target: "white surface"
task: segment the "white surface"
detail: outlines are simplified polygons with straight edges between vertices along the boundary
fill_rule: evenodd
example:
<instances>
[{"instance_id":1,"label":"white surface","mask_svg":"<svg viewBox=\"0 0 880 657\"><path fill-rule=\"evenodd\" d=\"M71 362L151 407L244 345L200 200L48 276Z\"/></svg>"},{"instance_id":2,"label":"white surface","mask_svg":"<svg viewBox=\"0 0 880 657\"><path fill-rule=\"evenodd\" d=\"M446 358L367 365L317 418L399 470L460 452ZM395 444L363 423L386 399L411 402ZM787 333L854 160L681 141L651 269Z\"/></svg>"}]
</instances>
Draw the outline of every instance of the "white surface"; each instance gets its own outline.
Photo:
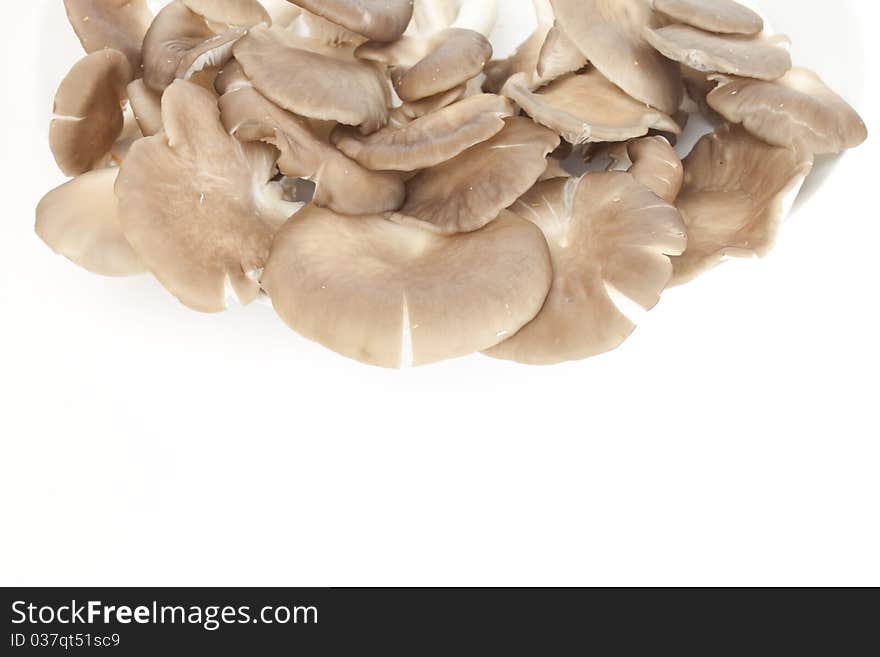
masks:
<instances>
[{"instance_id":1,"label":"white surface","mask_svg":"<svg viewBox=\"0 0 880 657\"><path fill-rule=\"evenodd\" d=\"M478 357L407 372L384 372L349 362L292 334L262 305L209 317L184 309L148 277L115 281L90 275L51 253L32 233L33 209L42 194L62 181L47 150L46 131L54 88L80 52L57 0L10 3L4 40L3 181L0 276L0 584L172 585L561 584L880 584L880 426L878 422L878 272L877 139L847 156L815 196L786 226L777 249L766 261L732 263L685 288L672 291L623 348L599 359L544 369L527 368ZM871 70L862 96L864 30L880 25L880 11L873 0L822 2L763 0L774 25L793 36L795 58L813 67L857 103L875 137L880 131L876 68ZM499 50L514 44L527 25L506 16ZM880 61L878 38L864 38L867 61Z\"/></svg>"}]
</instances>

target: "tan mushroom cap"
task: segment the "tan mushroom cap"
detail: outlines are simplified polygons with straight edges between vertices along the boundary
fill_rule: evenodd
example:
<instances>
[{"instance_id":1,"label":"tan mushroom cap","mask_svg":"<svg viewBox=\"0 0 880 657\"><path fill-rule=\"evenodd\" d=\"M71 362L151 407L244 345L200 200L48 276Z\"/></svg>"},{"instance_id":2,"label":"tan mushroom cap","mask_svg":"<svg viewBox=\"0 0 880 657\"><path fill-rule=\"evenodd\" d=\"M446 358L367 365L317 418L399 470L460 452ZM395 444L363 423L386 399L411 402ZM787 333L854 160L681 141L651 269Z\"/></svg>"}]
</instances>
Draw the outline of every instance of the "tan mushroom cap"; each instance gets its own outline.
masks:
<instances>
[{"instance_id":1,"label":"tan mushroom cap","mask_svg":"<svg viewBox=\"0 0 880 657\"><path fill-rule=\"evenodd\" d=\"M473 147L456 157L440 165L422 172L407 183L407 200L399 214L394 215L394 221L420 226L439 233L448 234L478 230L494 219L502 209L508 207L532 186L546 170L546 156L559 145L559 136L523 117L512 117L505 120L505 127L490 140Z\"/></svg>"},{"instance_id":2,"label":"tan mushroom cap","mask_svg":"<svg viewBox=\"0 0 880 657\"><path fill-rule=\"evenodd\" d=\"M301 116L325 120L333 120L346 125L360 125L365 132L372 132L384 126L388 119L389 90L382 73L372 64L355 59L351 47L334 47L273 28L255 27L234 47L235 56L256 89L279 106Z\"/></svg>"},{"instance_id":3,"label":"tan mushroom cap","mask_svg":"<svg viewBox=\"0 0 880 657\"><path fill-rule=\"evenodd\" d=\"M132 78L132 66L124 54L118 51L106 49L88 55L76 63L61 83L55 97L54 112L55 118L51 121L49 135L50 147L59 167L65 175L74 176L81 174L99 165L107 156L123 129L124 119L122 104L126 96L126 87Z\"/></svg>"},{"instance_id":4,"label":"tan mushroom cap","mask_svg":"<svg viewBox=\"0 0 880 657\"><path fill-rule=\"evenodd\" d=\"M429 54L404 73L395 87L399 96L403 101L412 102L442 93L460 85L479 75L492 55L492 47L487 38L478 32L453 28L438 34L435 41L439 44Z\"/></svg>"},{"instance_id":5,"label":"tan mushroom cap","mask_svg":"<svg viewBox=\"0 0 880 657\"><path fill-rule=\"evenodd\" d=\"M778 229L788 210L787 206L812 168L812 155L793 149L770 146L752 137L740 127L725 125L701 139L684 162L685 175L683 189L676 202L688 227L688 248L684 255L673 259L675 269L674 284L685 283L730 256L742 257L765 256L774 245Z\"/></svg>"},{"instance_id":6,"label":"tan mushroom cap","mask_svg":"<svg viewBox=\"0 0 880 657\"><path fill-rule=\"evenodd\" d=\"M677 21L706 31L725 34L757 35L764 30L764 22L761 16L752 10L733 0L653 0L654 9Z\"/></svg>"},{"instance_id":7,"label":"tan mushroom cap","mask_svg":"<svg viewBox=\"0 0 880 657\"><path fill-rule=\"evenodd\" d=\"M480 231L450 237L392 223L378 216L346 217L308 205L280 230L261 281L281 318L297 332L343 355L373 365L392 368L426 364L485 350L517 331L537 314L543 304L553 276L545 238L533 225L505 211L496 220Z\"/></svg>"},{"instance_id":8,"label":"tan mushroom cap","mask_svg":"<svg viewBox=\"0 0 880 657\"><path fill-rule=\"evenodd\" d=\"M338 131L335 136L336 146L345 154L369 169L409 172L432 167L452 159L468 149L491 138L505 127L504 118L512 115L515 110L508 99L492 94L483 94L469 97L416 120L401 128L389 127L365 137L350 129Z\"/></svg>"},{"instance_id":9,"label":"tan mushroom cap","mask_svg":"<svg viewBox=\"0 0 880 657\"><path fill-rule=\"evenodd\" d=\"M539 53L536 67L537 79L541 84L545 84L570 73L577 71L587 65L588 61L578 47L567 35L563 30L554 25L548 33Z\"/></svg>"},{"instance_id":10,"label":"tan mushroom cap","mask_svg":"<svg viewBox=\"0 0 880 657\"><path fill-rule=\"evenodd\" d=\"M551 129L571 144L582 144L591 142L620 141L645 135L652 129L680 134L681 130L674 119L632 98L609 81L595 68L583 73L566 76L535 92L530 92L525 74L516 74L506 83L502 92L510 98L537 122Z\"/></svg>"},{"instance_id":11,"label":"tan mushroom cap","mask_svg":"<svg viewBox=\"0 0 880 657\"><path fill-rule=\"evenodd\" d=\"M138 125L143 136L152 136L162 130L161 113L161 95L146 86L142 79L137 79L130 83L127 88L128 99Z\"/></svg>"},{"instance_id":12,"label":"tan mushroom cap","mask_svg":"<svg viewBox=\"0 0 880 657\"><path fill-rule=\"evenodd\" d=\"M272 144L281 152L277 164L281 172L292 178L303 178L313 181L316 186L313 201L316 205L346 214L372 214L398 210L404 202L405 188L399 175L368 170L313 134L303 120L277 107L253 88L243 87L221 96L219 103L223 123L227 131L244 142L261 141Z\"/></svg>"},{"instance_id":13,"label":"tan mushroom cap","mask_svg":"<svg viewBox=\"0 0 880 657\"><path fill-rule=\"evenodd\" d=\"M460 85L440 94L409 103L404 103L390 112L389 119L389 124L398 127L404 126L417 119L441 110L467 96L468 90L468 85Z\"/></svg>"},{"instance_id":14,"label":"tan mushroom cap","mask_svg":"<svg viewBox=\"0 0 880 657\"><path fill-rule=\"evenodd\" d=\"M295 4L315 14L375 41L392 42L401 37L407 28L413 15L413 0L289 0Z\"/></svg>"},{"instance_id":15,"label":"tan mushroom cap","mask_svg":"<svg viewBox=\"0 0 880 657\"><path fill-rule=\"evenodd\" d=\"M213 94L192 83L177 79L165 92L162 103L163 133L137 141L122 164L116 186L123 232L137 253L162 284L188 307L205 312L226 310L229 289L245 304L259 295L258 276L268 258L272 240L279 225L292 213L274 199L269 181L274 173L274 148L260 144L244 145L224 131Z\"/></svg>"},{"instance_id":16,"label":"tan mushroom cap","mask_svg":"<svg viewBox=\"0 0 880 657\"><path fill-rule=\"evenodd\" d=\"M202 17L189 10L181 1L177 0L166 6L158 13L144 38L143 47L144 80L147 86L160 94L176 78L183 59L190 51L216 36Z\"/></svg>"},{"instance_id":17,"label":"tan mushroom cap","mask_svg":"<svg viewBox=\"0 0 880 657\"><path fill-rule=\"evenodd\" d=\"M91 53L107 48L120 51L128 58L133 70L138 71L141 65L141 46L145 35L153 19L153 14L148 8L146 0L64 0L67 16L85 51Z\"/></svg>"},{"instance_id":18,"label":"tan mushroom cap","mask_svg":"<svg viewBox=\"0 0 880 657\"><path fill-rule=\"evenodd\" d=\"M532 364L549 364L592 357L618 347L636 328L614 299L621 297L648 310L655 306L673 274L669 256L684 252L687 240L679 212L636 181L630 174L619 172L589 173L581 179L559 179L540 183L514 205L512 211L536 224L543 232L550 246L554 272L553 284L542 310L534 320L510 339L487 352L490 356Z\"/></svg>"},{"instance_id":19,"label":"tan mushroom cap","mask_svg":"<svg viewBox=\"0 0 880 657\"><path fill-rule=\"evenodd\" d=\"M182 0L183 4L193 12L201 16L207 21L217 24L233 27L250 27L260 24L271 25L272 21L270 15L258 0Z\"/></svg>"},{"instance_id":20,"label":"tan mushroom cap","mask_svg":"<svg viewBox=\"0 0 880 657\"><path fill-rule=\"evenodd\" d=\"M627 145L627 153L632 165L629 169L629 173L641 184L649 189L666 202L671 203L675 202L682 188L684 175L683 163L675 150L663 136L652 136L631 141Z\"/></svg>"},{"instance_id":21,"label":"tan mushroom cap","mask_svg":"<svg viewBox=\"0 0 880 657\"><path fill-rule=\"evenodd\" d=\"M580 49L583 55L608 79L632 97L667 114L673 114L678 110L683 94L678 68L647 43L643 34L644 29L657 24L649 5L643 0L551 0L558 26Z\"/></svg>"},{"instance_id":22,"label":"tan mushroom cap","mask_svg":"<svg viewBox=\"0 0 880 657\"><path fill-rule=\"evenodd\" d=\"M815 72L802 68L793 68L781 78L773 82L744 79L721 79L719 86L708 95L708 104L730 122L742 124L750 133L771 145L786 147L800 145L814 154L830 154L856 147L867 139L867 128L858 113L844 100L829 88Z\"/></svg>"},{"instance_id":23,"label":"tan mushroom cap","mask_svg":"<svg viewBox=\"0 0 880 657\"><path fill-rule=\"evenodd\" d=\"M699 71L724 73L765 80L774 80L785 74L792 66L790 52L771 39L712 34L686 25L670 25L652 30L647 28L644 33L647 41L665 56Z\"/></svg>"},{"instance_id":24,"label":"tan mushroom cap","mask_svg":"<svg viewBox=\"0 0 880 657\"><path fill-rule=\"evenodd\" d=\"M40 202L36 211L36 233L54 251L93 273L106 276L124 276L140 274L147 270L123 234L118 217L118 203L114 191L114 185L119 171L115 167L85 173L48 193Z\"/></svg>"}]
</instances>

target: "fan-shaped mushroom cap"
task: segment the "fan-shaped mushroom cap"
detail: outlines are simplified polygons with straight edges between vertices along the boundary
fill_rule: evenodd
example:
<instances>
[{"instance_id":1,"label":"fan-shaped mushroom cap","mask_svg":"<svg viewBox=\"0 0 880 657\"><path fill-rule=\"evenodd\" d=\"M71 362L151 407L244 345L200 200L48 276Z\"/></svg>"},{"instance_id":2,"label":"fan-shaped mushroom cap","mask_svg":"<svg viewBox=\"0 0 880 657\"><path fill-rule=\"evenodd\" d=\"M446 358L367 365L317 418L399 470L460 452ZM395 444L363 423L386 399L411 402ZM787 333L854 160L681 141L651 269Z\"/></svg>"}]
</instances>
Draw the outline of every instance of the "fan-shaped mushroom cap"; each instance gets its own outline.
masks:
<instances>
[{"instance_id":1,"label":"fan-shaped mushroom cap","mask_svg":"<svg viewBox=\"0 0 880 657\"><path fill-rule=\"evenodd\" d=\"M384 367L420 365L465 355L491 347L518 330L538 313L550 287L552 272L546 242L536 227L506 211L483 230L463 235L442 236L413 227L398 225L376 216L346 217L308 205L285 225L278 234L261 282L279 314L296 332L350 358Z\"/></svg>"},{"instance_id":2,"label":"fan-shaped mushroom cap","mask_svg":"<svg viewBox=\"0 0 880 657\"><path fill-rule=\"evenodd\" d=\"M506 83L502 92L516 103L537 122L551 129L572 144L605 141L622 141L647 134L651 129L655 129L680 134L681 130L674 119L630 97L610 82L594 68L587 72L562 78L536 92L529 91L525 74L517 74Z\"/></svg>"},{"instance_id":3,"label":"fan-shaped mushroom cap","mask_svg":"<svg viewBox=\"0 0 880 657\"><path fill-rule=\"evenodd\" d=\"M258 0L182 0L183 4L189 9L211 23L233 27L251 27L259 24L272 25L270 15Z\"/></svg>"},{"instance_id":4,"label":"fan-shaped mushroom cap","mask_svg":"<svg viewBox=\"0 0 880 657\"><path fill-rule=\"evenodd\" d=\"M142 79L136 79L127 86L127 93L133 113L143 136L152 136L162 130L161 113L161 95L146 86Z\"/></svg>"},{"instance_id":5,"label":"fan-shaped mushroom cap","mask_svg":"<svg viewBox=\"0 0 880 657\"><path fill-rule=\"evenodd\" d=\"M812 167L812 155L790 148L779 148L765 144L751 136L740 127L726 125L701 139L684 162L685 175L683 188L676 202L685 221L689 238L687 251L680 257L673 259L675 270L674 284L684 283L694 278L701 272L718 264L727 256L763 256L772 248L780 225L788 210L787 202L792 200Z\"/></svg>"},{"instance_id":6,"label":"fan-shaped mushroom cap","mask_svg":"<svg viewBox=\"0 0 880 657\"><path fill-rule=\"evenodd\" d=\"M512 211L536 224L543 232L549 244L555 273L553 285L542 310L534 320L510 339L487 352L490 356L534 364L548 364L591 357L616 348L633 332L635 325L617 305L614 297L621 297L647 309L655 306L673 274L669 256L683 253L687 242L681 217L674 207L664 202L626 172L589 173L581 179L558 179L538 184L512 207Z\"/></svg>"},{"instance_id":7,"label":"fan-shaped mushroom cap","mask_svg":"<svg viewBox=\"0 0 880 657\"><path fill-rule=\"evenodd\" d=\"M335 136L336 145L344 153L364 166L372 170L413 171L432 167L452 159L466 150L492 137L504 128L504 118L512 115L514 111L512 104L505 98L490 94L483 94L467 98L416 120L401 128L389 127L365 137L349 129L338 131Z\"/></svg>"},{"instance_id":8,"label":"fan-shaped mushroom cap","mask_svg":"<svg viewBox=\"0 0 880 657\"><path fill-rule=\"evenodd\" d=\"M417 101L404 103L390 112L389 124L398 127L402 127L415 120L443 109L467 96L468 90L468 85L461 85L440 94Z\"/></svg>"},{"instance_id":9,"label":"fan-shaped mushroom cap","mask_svg":"<svg viewBox=\"0 0 880 657\"><path fill-rule=\"evenodd\" d=\"M146 0L63 0L69 20L85 51L91 53L107 48L120 51L128 58L133 70L139 71L141 63L141 46L145 35L153 19L153 14L148 8Z\"/></svg>"},{"instance_id":10,"label":"fan-shaped mushroom cap","mask_svg":"<svg viewBox=\"0 0 880 657\"><path fill-rule=\"evenodd\" d=\"M545 84L565 75L576 71L584 67L589 62L577 46L566 34L563 30L554 25L548 33L539 53L536 67L537 81L541 84Z\"/></svg>"},{"instance_id":11,"label":"fan-shaped mushroom cap","mask_svg":"<svg viewBox=\"0 0 880 657\"><path fill-rule=\"evenodd\" d=\"M773 40L769 39L712 34L686 25L671 25L655 29L646 29L644 33L647 41L665 56L699 71L724 73L766 80L774 80L785 74L792 66L790 52Z\"/></svg>"},{"instance_id":12,"label":"fan-shaped mushroom cap","mask_svg":"<svg viewBox=\"0 0 880 657\"><path fill-rule=\"evenodd\" d=\"M784 147L799 145L816 154L838 153L859 145L867 139L867 128L858 113L827 86L817 74L805 68L793 68L781 78L773 82L744 79L720 78L720 85L707 96L708 104L730 122L742 124L749 132L771 145Z\"/></svg>"},{"instance_id":13,"label":"fan-shaped mushroom cap","mask_svg":"<svg viewBox=\"0 0 880 657\"><path fill-rule=\"evenodd\" d=\"M394 41L401 37L409 24L413 14L413 0L289 0L295 4L315 14L375 41L386 42Z\"/></svg>"},{"instance_id":14,"label":"fan-shaped mushroom cap","mask_svg":"<svg viewBox=\"0 0 880 657\"><path fill-rule=\"evenodd\" d=\"M726 34L757 35L764 30L764 22L759 14L733 0L653 0L654 9L682 23L711 32Z\"/></svg>"},{"instance_id":15,"label":"fan-shaped mushroom cap","mask_svg":"<svg viewBox=\"0 0 880 657\"><path fill-rule=\"evenodd\" d=\"M108 276L124 276L144 273L146 269L123 234L118 217L118 203L114 191L114 186L119 170L115 168L106 168L83 174L48 193L40 202L36 211L36 232L52 250L66 257L78 265L96 274Z\"/></svg>"},{"instance_id":16,"label":"fan-shaped mushroom cap","mask_svg":"<svg viewBox=\"0 0 880 657\"><path fill-rule=\"evenodd\" d=\"M278 148L281 154L277 164L282 173L293 178L303 178L313 181L316 185L313 202L317 205L345 214L371 214L397 210L404 202L405 188L399 176L391 173L370 171L315 136L301 119L277 107L251 87L242 87L221 97L219 104L222 121L228 132L245 141L264 141Z\"/></svg>"},{"instance_id":17,"label":"fan-shaped mushroom cap","mask_svg":"<svg viewBox=\"0 0 880 657\"><path fill-rule=\"evenodd\" d=\"M382 73L372 64L354 59L352 48L330 46L311 39L305 39L281 30L256 27L234 47L235 56L256 89L279 106L299 115L315 119L334 120L347 125L360 125L365 132L372 132L387 124L389 90Z\"/></svg>"},{"instance_id":18,"label":"fan-shaped mushroom cap","mask_svg":"<svg viewBox=\"0 0 880 657\"><path fill-rule=\"evenodd\" d=\"M49 135L50 147L59 167L65 175L76 176L93 168L106 158L116 140L122 132L124 121L122 105L126 96L126 87L132 78L132 66L124 54L118 51L106 49L88 55L76 63L61 83L56 93L54 109L55 118L51 121Z\"/></svg>"},{"instance_id":19,"label":"fan-shaped mushroom cap","mask_svg":"<svg viewBox=\"0 0 880 657\"><path fill-rule=\"evenodd\" d=\"M501 210L509 206L535 183L546 170L546 156L559 145L559 136L523 117L512 117L505 120L505 127L490 140L473 147L456 157L440 165L422 172L407 183L407 200L400 212L393 219L401 223L418 225L440 233L448 234L478 230L494 219Z\"/></svg>"},{"instance_id":20,"label":"fan-shaped mushroom cap","mask_svg":"<svg viewBox=\"0 0 880 657\"><path fill-rule=\"evenodd\" d=\"M267 259L276 229L292 212L289 206L279 202L281 189L268 183L274 173L274 149L261 144L244 145L226 132L221 124L215 96L191 82L177 80L165 92L162 103L163 133L137 141L121 166L116 188L124 234L151 272L185 304L199 311L214 312L226 309L228 287L245 303L253 300L260 290L256 280Z\"/></svg>"},{"instance_id":21,"label":"fan-shaped mushroom cap","mask_svg":"<svg viewBox=\"0 0 880 657\"><path fill-rule=\"evenodd\" d=\"M579 48L584 56L609 80L635 99L652 106L667 114L674 114L678 109L682 98L683 90L677 67L662 56L644 40L643 29L657 25L649 4L643 0L551 0L558 26Z\"/></svg>"},{"instance_id":22,"label":"fan-shaped mushroom cap","mask_svg":"<svg viewBox=\"0 0 880 657\"><path fill-rule=\"evenodd\" d=\"M402 100L410 102L417 101L449 90L464 83L480 74L492 55L492 47L487 38L478 32L452 28L437 35L436 40L437 46L428 55L406 71L395 86L398 94Z\"/></svg>"},{"instance_id":23,"label":"fan-shaped mushroom cap","mask_svg":"<svg viewBox=\"0 0 880 657\"><path fill-rule=\"evenodd\" d=\"M653 136L631 141L627 146L627 153L632 165L629 169L629 173L639 182L668 203L674 203L680 192L683 184L684 170L682 162L676 151L663 136Z\"/></svg>"}]
</instances>

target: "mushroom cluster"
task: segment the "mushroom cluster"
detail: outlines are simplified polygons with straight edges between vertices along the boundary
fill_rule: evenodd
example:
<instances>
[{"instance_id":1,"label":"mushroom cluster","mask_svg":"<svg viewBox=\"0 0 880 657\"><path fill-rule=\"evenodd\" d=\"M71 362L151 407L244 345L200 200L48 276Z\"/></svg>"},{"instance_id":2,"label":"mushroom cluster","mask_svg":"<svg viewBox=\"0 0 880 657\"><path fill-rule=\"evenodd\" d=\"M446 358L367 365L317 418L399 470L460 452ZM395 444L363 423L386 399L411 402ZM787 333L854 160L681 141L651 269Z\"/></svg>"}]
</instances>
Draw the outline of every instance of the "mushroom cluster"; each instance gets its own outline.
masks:
<instances>
[{"instance_id":1,"label":"mushroom cluster","mask_svg":"<svg viewBox=\"0 0 880 657\"><path fill-rule=\"evenodd\" d=\"M635 329L633 311L653 308L667 287L690 280L727 257L763 255L772 247L780 223L818 155L837 154L866 140L866 127L854 110L812 71L792 66L786 39L769 34L760 15L733 0L534 0L538 28L509 58L494 60L489 38L498 15L497 0L131 0L63 0L68 17L87 54L75 64L58 88L48 141L59 168L73 179L46 195L36 210L36 232L52 249L92 272L113 277L150 273L186 306L208 313L266 298L289 327L347 357L386 368L419 365L478 352L523 363L548 364L596 356L619 346ZM675 145L697 112L713 127L682 160Z\"/></svg>"}]
</instances>

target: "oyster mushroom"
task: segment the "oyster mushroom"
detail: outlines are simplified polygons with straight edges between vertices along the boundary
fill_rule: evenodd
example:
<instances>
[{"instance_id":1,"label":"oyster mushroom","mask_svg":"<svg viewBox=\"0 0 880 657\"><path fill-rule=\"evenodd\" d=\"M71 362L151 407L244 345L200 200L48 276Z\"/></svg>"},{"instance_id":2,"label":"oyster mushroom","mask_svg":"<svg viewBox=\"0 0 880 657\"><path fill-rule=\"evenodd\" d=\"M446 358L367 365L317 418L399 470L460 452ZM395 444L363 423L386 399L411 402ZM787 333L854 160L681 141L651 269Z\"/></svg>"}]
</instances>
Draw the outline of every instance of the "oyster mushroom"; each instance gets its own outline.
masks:
<instances>
[{"instance_id":1,"label":"oyster mushroom","mask_svg":"<svg viewBox=\"0 0 880 657\"><path fill-rule=\"evenodd\" d=\"M118 202L113 189L119 169L107 168L85 173L50 192L40 201L36 211L36 233L53 251L66 257L76 264L96 274L108 276L124 276L140 274L147 270L123 234L118 218Z\"/></svg>"},{"instance_id":2,"label":"oyster mushroom","mask_svg":"<svg viewBox=\"0 0 880 657\"><path fill-rule=\"evenodd\" d=\"M396 222L420 226L439 233L448 234L478 230L494 219L501 210L509 206L535 183L546 170L546 156L559 145L559 136L523 117L505 118L505 127L491 139L471 148L454 158L435 167L421 172L407 183L407 200L400 212L392 216Z\"/></svg>"},{"instance_id":3,"label":"oyster mushroom","mask_svg":"<svg viewBox=\"0 0 880 657\"><path fill-rule=\"evenodd\" d=\"M315 14L375 41L392 42L401 37L409 24L413 14L413 0L290 0L295 4Z\"/></svg>"},{"instance_id":4,"label":"oyster mushroom","mask_svg":"<svg viewBox=\"0 0 880 657\"><path fill-rule=\"evenodd\" d=\"M141 48L144 37L153 19L153 15L148 6L146 0L64 0L64 5L69 20L86 53L92 53L108 48L122 52L128 59L134 72L139 71L141 64Z\"/></svg>"},{"instance_id":5,"label":"oyster mushroom","mask_svg":"<svg viewBox=\"0 0 880 657\"><path fill-rule=\"evenodd\" d=\"M668 203L675 203L683 184L684 170L682 162L675 150L663 136L653 136L631 141L627 145L627 151L628 157L632 164L628 171L637 181Z\"/></svg>"},{"instance_id":6,"label":"oyster mushroom","mask_svg":"<svg viewBox=\"0 0 880 657\"><path fill-rule=\"evenodd\" d=\"M622 141L647 134L652 129L680 134L681 130L674 119L633 99L610 82L595 68L587 72L564 77L536 92L529 91L527 79L523 73L513 76L505 85L502 92L516 103L538 123L551 129L568 142L576 145L590 142L611 141Z\"/></svg>"},{"instance_id":7,"label":"oyster mushroom","mask_svg":"<svg viewBox=\"0 0 880 657\"><path fill-rule=\"evenodd\" d=\"M826 86L817 74L805 68L792 68L787 74L773 82L745 79L716 78L720 84L707 97L708 105L732 123L739 123L752 134L771 145L785 147L798 145L815 154L835 154L857 146L867 139L867 128L858 114L848 103Z\"/></svg>"},{"instance_id":8,"label":"oyster mushroom","mask_svg":"<svg viewBox=\"0 0 880 657\"><path fill-rule=\"evenodd\" d=\"M224 27L250 27L260 24L271 25L272 20L268 12L258 0L182 0L183 4L192 12L202 17L210 24L214 24L220 27L220 31L224 31Z\"/></svg>"},{"instance_id":9,"label":"oyster mushroom","mask_svg":"<svg viewBox=\"0 0 880 657\"><path fill-rule=\"evenodd\" d=\"M765 80L774 80L785 74L792 66L791 57L787 49L783 47L775 39L712 34L686 25L671 25L655 29L644 29L645 39L664 56L698 71L723 73Z\"/></svg>"},{"instance_id":10,"label":"oyster mushroom","mask_svg":"<svg viewBox=\"0 0 880 657\"><path fill-rule=\"evenodd\" d=\"M432 167L452 159L468 149L491 138L505 127L504 118L512 115L514 111L512 104L505 98L490 94L482 94L467 98L415 120L399 128L389 127L365 137L350 129L338 131L334 136L335 145L345 154L369 169L410 172Z\"/></svg>"},{"instance_id":11,"label":"oyster mushroom","mask_svg":"<svg viewBox=\"0 0 880 657\"><path fill-rule=\"evenodd\" d=\"M132 67L125 55L118 51L106 49L89 54L75 64L61 83L55 96L54 117L50 124L49 137L50 147L59 167L65 175L74 176L84 173L104 162L118 137L122 134L124 123L123 105L126 95L126 87L132 79Z\"/></svg>"},{"instance_id":12,"label":"oyster mushroom","mask_svg":"<svg viewBox=\"0 0 880 657\"><path fill-rule=\"evenodd\" d=\"M653 8L674 20L706 31L724 34L755 35L760 34L764 28L764 22L759 14L733 0L652 0Z\"/></svg>"},{"instance_id":13,"label":"oyster mushroom","mask_svg":"<svg viewBox=\"0 0 880 657\"><path fill-rule=\"evenodd\" d=\"M644 39L645 28L655 27L659 23L645 0L551 0L557 25L579 48L586 59L610 81L632 97L671 116L678 110L683 94L683 88L677 66L667 60Z\"/></svg>"},{"instance_id":14,"label":"oyster mushroom","mask_svg":"<svg viewBox=\"0 0 880 657\"><path fill-rule=\"evenodd\" d=\"M632 302L645 309L654 308L673 273L669 256L683 253L687 241L681 217L675 207L665 202L624 172L590 173L579 179L558 179L538 184L510 209L539 227L549 243L554 272L554 281L543 308L534 320L509 339L487 352L490 356L531 364L549 364L592 357L618 347L635 329L635 325L624 311Z\"/></svg>"},{"instance_id":15,"label":"oyster mushroom","mask_svg":"<svg viewBox=\"0 0 880 657\"><path fill-rule=\"evenodd\" d=\"M372 64L355 59L353 46L348 45L338 46L328 45L314 39L299 37L289 31L256 27L234 47L235 56L255 88L277 105L300 116L324 120L332 120L347 125L360 125L365 133L371 133L387 124L389 91L382 72Z\"/></svg>"},{"instance_id":16,"label":"oyster mushroom","mask_svg":"<svg viewBox=\"0 0 880 657\"><path fill-rule=\"evenodd\" d=\"M125 235L148 269L185 305L203 312L223 311L231 294L246 304L259 294L258 276L267 261L275 231L297 208L281 202L281 187L269 183L275 171L274 148L261 144L243 144L228 134L221 123L214 95L190 82L177 80L166 90L162 102L163 133L136 141L120 168L116 189L119 200L119 219Z\"/></svg>"},{"instance_id":17,"label":"oyster mushroom","mask_svg":"<svg viewBox=\"0 0 880 657\"><path fill-rule=\"evenodd\" d=\"M219 101L221 119L228 132L245 142L262 141L273 145L281 152L277 164L282 173L292 178L305 178L316 184L313 201L316 205L346 214L371 214L397 210L403 204L405 193L403 181L394 173L370 171L314 135L303 120L276 106L251 87L242 87L224 94Z\"/></svg>"},{"instance_id":18,"label":"oyster mushroom","mask_svg":"<svg viewBox=\"0 0 880 657\"><path fill-rule=\"evenodd\" d=\"M533 225L505 211L481 231L448 237L411 227L398 225L377 216L346 217L308 205L280 230L261 281L280 317L297 332L343 355L373 365L392 368L419 365L462 356L491 347L518 330L538 313L550 287L552 272L546 241Z\"/></svg>"},{"instance_id":19,"label":"oyster mushroom","mask_svg":"<svg viewBox=\"0 0 880 657\"><path fill-rule=\"evenodd\" d=\"M168 5L157 15L144 39L143 47L144 81L148 87L159 93L163 92L175 78L186 79L207 66L218 66L231 59L233 46L245 34L245 30L239 28L231 29L221 34L215 34L203 17L191 11L181 0L177 0Z\"/></svg>"},{"instance_id":20,"label":"oyster mushroom","mask_svg":"<svg viewBox=\"0 0 880 657\"><path fill-rule=\"evenodd\" d=\"M142 79L136 79L127 86L127 93L130 105L141 132L143 136L152 136L162 130L161 113L161 95L146 86Z\"/></svg>"},{"instance_id":21,"label":"oyster mushroom","mask_svg":"<svg viewBox=\"0 0 880 657\"><path fill-rule=\"evenodd\" d=\"M766 255L775 242L779 227L804 180L811 170L813 162L812 155L799 149L770 146L751 136L739 126L725 125L701 139L684 162L684 184L677 201L688 231L688 249L682 256L673 259L675 272L673 283L681 285L730 256L745 257Z\"/></svg>"}]
</instances>

